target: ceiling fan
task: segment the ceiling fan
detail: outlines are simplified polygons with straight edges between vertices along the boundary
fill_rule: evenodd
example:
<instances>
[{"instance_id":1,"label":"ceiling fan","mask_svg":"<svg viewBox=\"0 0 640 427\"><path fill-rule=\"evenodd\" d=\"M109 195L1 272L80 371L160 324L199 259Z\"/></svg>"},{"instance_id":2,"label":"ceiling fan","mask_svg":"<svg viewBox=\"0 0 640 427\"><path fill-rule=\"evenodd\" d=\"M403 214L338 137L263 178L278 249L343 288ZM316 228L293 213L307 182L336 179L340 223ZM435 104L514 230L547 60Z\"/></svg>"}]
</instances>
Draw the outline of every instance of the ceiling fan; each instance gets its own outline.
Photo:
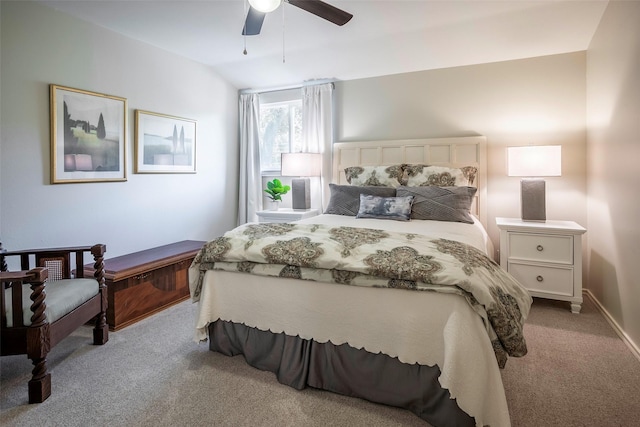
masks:
<instances>
[{"instance_id":1,"label":"ceiling fan","mask_svg":"<svg viewBox=\"0 0 640 427\"><path fill-rule=\"evenodd\" d=\"M248 0L250 6L242 33L244 35L255 35L259 34L266 14L276 9L284 1L331 22L337 25L341 26L347 23L353 16L353 15L320 0Z\"/></svg>"}]
</instances>

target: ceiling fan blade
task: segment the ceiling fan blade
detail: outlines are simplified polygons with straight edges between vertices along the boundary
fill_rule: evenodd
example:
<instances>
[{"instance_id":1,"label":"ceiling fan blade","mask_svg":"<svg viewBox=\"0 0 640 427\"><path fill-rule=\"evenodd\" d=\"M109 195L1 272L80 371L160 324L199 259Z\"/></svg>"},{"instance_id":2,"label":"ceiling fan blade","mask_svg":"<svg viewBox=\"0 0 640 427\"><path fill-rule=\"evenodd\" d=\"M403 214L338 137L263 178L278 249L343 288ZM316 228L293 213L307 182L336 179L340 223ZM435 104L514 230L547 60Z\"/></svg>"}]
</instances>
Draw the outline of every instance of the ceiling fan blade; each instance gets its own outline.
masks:
<instances>
[{"instance_id":1,"label":"ceiling fan blade","mask_svg":"<svg viewBox=\"0 0 640 427\"><path fill-rule=\"evenodd\" d=\"M320 0L285 0L291 4L313 14L340 26L346 24L353 16L353 15Z\"/></svg>"},{"instance_id":2,"label":"ceiling fan blade","mask_svg":"<svg viewBox=\"0 0 640 427\"><path fill-rule=\"evenodd\" d=\"M257 10L250 6L246 17L245 24L243 28L242 35L256 35L260 34L261 28L266 14Z\"/></svg>"}]
</instances>

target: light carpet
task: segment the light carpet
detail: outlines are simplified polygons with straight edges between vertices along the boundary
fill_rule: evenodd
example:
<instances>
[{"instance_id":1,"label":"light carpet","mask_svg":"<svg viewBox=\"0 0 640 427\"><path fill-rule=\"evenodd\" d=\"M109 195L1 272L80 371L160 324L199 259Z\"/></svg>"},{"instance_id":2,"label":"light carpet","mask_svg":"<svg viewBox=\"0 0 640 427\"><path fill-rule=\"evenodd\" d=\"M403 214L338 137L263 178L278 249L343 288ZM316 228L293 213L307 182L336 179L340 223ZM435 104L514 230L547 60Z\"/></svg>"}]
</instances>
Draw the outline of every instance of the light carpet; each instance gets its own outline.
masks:
<instances>
[{"instance_id":1,"label":"light carpet","mask_svg":"<svg viewBox=\"0 0 640 427\"><path fill-rule=\"evenodd\" d=\"M27 400L27 382L30 378L31 362L24 356L0 357L0 425L5 426L381 426L428 426L411 412L314 389L298 391L278 383L274 375L248 366L241 356L231 358L209 351L207 344L197 344L192 341L195 306L186 301L110 335L110 341L104 346L91 346L91 327L83 327L55 347L49 355L48 364L52 377L52 396L42 404L28 405ZM530 353L523 358L511 358L502 373L514 427L563 426L634 426L640 419L640 364L587 297L580 315L570 313L568 303L536 299L524 330Z\"/></svg>"}]
</instances>

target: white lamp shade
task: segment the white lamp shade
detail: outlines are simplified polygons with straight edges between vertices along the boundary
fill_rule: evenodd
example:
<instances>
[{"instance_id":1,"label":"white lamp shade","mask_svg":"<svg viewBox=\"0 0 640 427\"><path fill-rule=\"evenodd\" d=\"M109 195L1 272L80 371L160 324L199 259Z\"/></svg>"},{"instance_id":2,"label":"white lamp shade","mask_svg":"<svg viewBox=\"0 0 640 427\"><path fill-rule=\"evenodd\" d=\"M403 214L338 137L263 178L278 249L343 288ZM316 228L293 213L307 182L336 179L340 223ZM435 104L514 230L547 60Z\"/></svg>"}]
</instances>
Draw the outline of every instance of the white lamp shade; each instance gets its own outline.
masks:
<instances>
[{"instance_id":1,"label":"white lamp shade","mask_svg":"<svg viewBox=\"0 0 640 427\"><path fill-rule=\"evenodd\" d=\"M322 155L319 153L282 153L281 158L281 176L295 176L302 177L321 176Z\"/></svg>"},{"instance_id":2,"label":"white lamp shade","mask_svg":"<svg viewBox=\"0 0 640 427\"><path fill-rule=\"evenodd\" d=\"M267 13L271 12L277 8L280 4L282 0L249 0L249 4L255 9L261 12Z\"/></svg>"},{"instance_id":3,"label":"white lamp shade","mask_svg":"<svg viewBox=\"0 0 640 427\"><path fill-rule=\"evenodd\" d=\"M507 157L508 176L534 177L553 176L561 176L561 145L555 145L553 146L530 146L508 147Z\"/></svg>"}]
</instances>

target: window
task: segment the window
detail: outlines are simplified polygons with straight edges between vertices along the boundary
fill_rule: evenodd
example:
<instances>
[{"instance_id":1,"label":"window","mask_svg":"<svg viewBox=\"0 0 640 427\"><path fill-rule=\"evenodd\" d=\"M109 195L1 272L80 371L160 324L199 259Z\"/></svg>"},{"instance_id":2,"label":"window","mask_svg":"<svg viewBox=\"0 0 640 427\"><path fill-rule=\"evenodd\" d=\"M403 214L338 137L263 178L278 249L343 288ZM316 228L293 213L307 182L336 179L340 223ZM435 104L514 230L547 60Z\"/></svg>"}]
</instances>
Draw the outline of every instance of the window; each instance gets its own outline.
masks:
<instances>
[{"instance_id":1,"label":"window","mask_svg":"<svg viewBox=\"0 0 640 427\"><path fill-rule=\"evenodd\" d=\"M301 99L288 101L267 103L261 103L260 108L260 151L261 173L266 174L273 174L280 173L281 165L281 153L296 152L301 151L302 143L302 104Z\"/></svg>"}]
</instances>

